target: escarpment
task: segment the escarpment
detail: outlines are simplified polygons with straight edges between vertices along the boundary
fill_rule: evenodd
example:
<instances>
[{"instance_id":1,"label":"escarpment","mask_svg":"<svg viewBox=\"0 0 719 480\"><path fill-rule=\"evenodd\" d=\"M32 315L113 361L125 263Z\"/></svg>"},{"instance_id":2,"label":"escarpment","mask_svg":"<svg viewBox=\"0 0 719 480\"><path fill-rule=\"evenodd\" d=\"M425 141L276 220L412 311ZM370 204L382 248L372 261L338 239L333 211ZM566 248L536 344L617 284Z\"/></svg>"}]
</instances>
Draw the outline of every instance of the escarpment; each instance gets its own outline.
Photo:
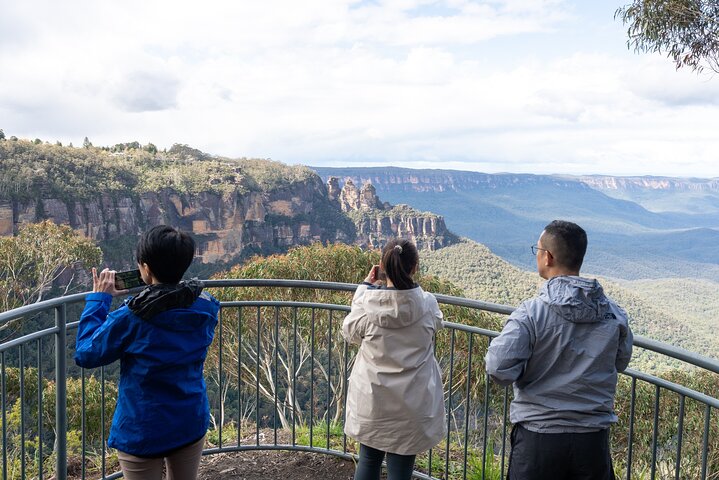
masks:
<instances>
[{"instance_id":1,"label":"escarpment","mask_svg":"<svg viewBox=\"0 0 719 480\"><path fill-rule=\"evenodd\" d=\"M118 262L126 266L132 265L132 249L139 233L155 225L168 224L192 232L197 244L197 255L202 263L233 262L250 255L280 252L294 245L340 242L380 248L389 237L400 236L414 240L420 249L436 249L455 241L440 216L382 202L371 183L358 188L349 180L341 188L336 177L324 184L319 176L308 168L261 160L173 157L171 152L131 156L97 150L22 144L9 148L5 141L0 147L0 164L7 175L0 184L0 236L14 235L22 224L39 222L46 219L70 226L80 235L94 240L102 247L107 261Z\"/></svg>"}]
</instances>

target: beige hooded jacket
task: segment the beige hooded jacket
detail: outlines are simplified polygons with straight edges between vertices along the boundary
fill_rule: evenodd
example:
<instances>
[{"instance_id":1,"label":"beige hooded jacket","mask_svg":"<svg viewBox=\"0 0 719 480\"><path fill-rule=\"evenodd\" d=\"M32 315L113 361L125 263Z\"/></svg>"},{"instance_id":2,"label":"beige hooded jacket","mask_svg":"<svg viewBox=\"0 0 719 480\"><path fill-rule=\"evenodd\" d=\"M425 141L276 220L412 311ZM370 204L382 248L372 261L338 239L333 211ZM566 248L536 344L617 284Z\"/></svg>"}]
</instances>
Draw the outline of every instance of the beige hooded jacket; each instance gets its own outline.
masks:
<instances>
[{"instance_id":1,"label":"beige hooded jacket","mask_svg":"<svg viewBox=\"0 0 719 480\"><path fill-rule=\"evenodd\" d=\"M349 381L345 433L361 443L376 449L403 455L414 455L428 450L436 445L445 435L446 421L441 373L433 352L434 333L442 328L442 314L434 296L417 287L409 290L377 289L362 283L353 297L351 311L344 320L342 332L347 341L360 346Z\"/></svg>"}]
</instances>

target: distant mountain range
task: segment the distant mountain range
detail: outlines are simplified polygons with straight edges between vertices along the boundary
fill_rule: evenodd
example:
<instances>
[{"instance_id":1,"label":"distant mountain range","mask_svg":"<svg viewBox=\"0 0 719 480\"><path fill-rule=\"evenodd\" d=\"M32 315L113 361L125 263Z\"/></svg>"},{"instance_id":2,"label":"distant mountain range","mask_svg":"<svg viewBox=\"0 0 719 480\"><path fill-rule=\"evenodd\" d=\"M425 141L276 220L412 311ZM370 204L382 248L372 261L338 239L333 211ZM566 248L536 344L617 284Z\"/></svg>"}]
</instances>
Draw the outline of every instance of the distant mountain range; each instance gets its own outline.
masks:
<instances>
[{"instance_id":1,"label":"distant mountain range","mask_svg":"<svg viewBox=\"0 0 719 480\"><path fill-rule=\"evenodd\" d=\"M700 217L708 215L710 217L719 211L719 178L707 179L642 176L640 177L582 176L577 178L584 183L612 197L636 202L651 211L674 212Z\"/></svg>"},{"instance_id":2,"label":"distant mountain range","mask_svg":"<svg viewBox=\"0 0 719 480\"><path fill-rule=\"evenodd\" d=\"M683 277L719 280L719 179L685 179L658 177L560 176L556 175L492 174L447 170L420 170L391 167L363 168L335 168L313 167L325 180L333 176L342 182L349 178L358 186L370 181L381 198L394 204L404 203L421 210L428 210L444 216L448 228L456 233L486 245L496 254L523 268L534 269L534 259L529 250L545 224L554 219L565 219L577 222L588 231L590 244L584 270L602 276L624 279Z\"/></svg>"}]
</instances>

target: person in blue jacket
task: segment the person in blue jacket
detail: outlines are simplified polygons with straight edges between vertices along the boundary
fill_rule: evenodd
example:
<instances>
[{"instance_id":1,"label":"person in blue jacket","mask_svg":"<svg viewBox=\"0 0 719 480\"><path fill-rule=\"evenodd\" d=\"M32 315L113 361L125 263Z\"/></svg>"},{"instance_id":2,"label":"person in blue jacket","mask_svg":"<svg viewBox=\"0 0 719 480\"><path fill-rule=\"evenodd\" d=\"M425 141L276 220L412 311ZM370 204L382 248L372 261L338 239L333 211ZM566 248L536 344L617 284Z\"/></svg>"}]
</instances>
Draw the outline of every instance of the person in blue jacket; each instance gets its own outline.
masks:
<instances>
[{"instance_id":1,"label":"person in blue jacket","mask_svg":"<svg viewBox=\"0 0 719 480\"><path fill-rule=\"evenodd\" d=\"M219 302L203 290L202 283L196 280L180 281L194 257L195 243L188 234L168 226L160 225L143 234L136 248L136 257L141 276L147 287L110 314L111 297L128 292L115 287L115 271L105 269L98 274L93 268L93 293L86 295L86 304L79 323L76 345L75 361L80 367L94 368L120 360L121 369L118 398L108 441L109 446L116 449L124 478L130 480L160 480L165 463L167 480L187 480L196 479L209 421L209 406L203 372L203 366L218 318Z\"/></svg>"}]
</instances>

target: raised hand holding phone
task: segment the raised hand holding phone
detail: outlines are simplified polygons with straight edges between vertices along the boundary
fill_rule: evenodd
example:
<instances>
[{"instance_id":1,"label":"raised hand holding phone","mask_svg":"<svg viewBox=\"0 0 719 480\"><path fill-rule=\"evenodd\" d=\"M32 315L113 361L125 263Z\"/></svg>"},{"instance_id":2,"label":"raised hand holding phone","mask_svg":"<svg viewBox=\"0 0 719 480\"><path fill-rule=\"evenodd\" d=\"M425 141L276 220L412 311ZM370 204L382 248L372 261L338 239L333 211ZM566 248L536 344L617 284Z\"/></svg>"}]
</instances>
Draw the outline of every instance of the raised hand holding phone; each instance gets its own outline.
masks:
<instances>
[{"instance_id":1,"label":"raised hand holding phone","mask_svg":"<svg viewBox=\"0 0 719 480\"><path fill-rule=\"evenodd\" d=\"M139 269L135 269L133 270L117 272L115 274L115 286L117 290L131 289L137 287L146 286Z\"/></svg>"},{"instance_id":2,"label":"raised hand holding phone","mask_svg":"<svg viewBox=\"0 0 719 480\"><path fill-rule=\"evenodd\" d=\"M116 288L115 279L116 272L107 268L103 269L98 276L97 269L93 267L92 269L93 281L93 292L101 292L108 293L114 296L125 294L129 291L125 289L121 290Z\"/></svg>"},{"instance_id":3,"label":"raised hand holding phone","mask_svg":"<svg viewBox=\"0 0 719 480\"><path fill-rule=\"evenodd\" d=\"M373 265L373 266L364 281L364 282L374 284L384 281L386 277L384 273L381 269L379 265Z\"/></svg>"}]
</instances>

